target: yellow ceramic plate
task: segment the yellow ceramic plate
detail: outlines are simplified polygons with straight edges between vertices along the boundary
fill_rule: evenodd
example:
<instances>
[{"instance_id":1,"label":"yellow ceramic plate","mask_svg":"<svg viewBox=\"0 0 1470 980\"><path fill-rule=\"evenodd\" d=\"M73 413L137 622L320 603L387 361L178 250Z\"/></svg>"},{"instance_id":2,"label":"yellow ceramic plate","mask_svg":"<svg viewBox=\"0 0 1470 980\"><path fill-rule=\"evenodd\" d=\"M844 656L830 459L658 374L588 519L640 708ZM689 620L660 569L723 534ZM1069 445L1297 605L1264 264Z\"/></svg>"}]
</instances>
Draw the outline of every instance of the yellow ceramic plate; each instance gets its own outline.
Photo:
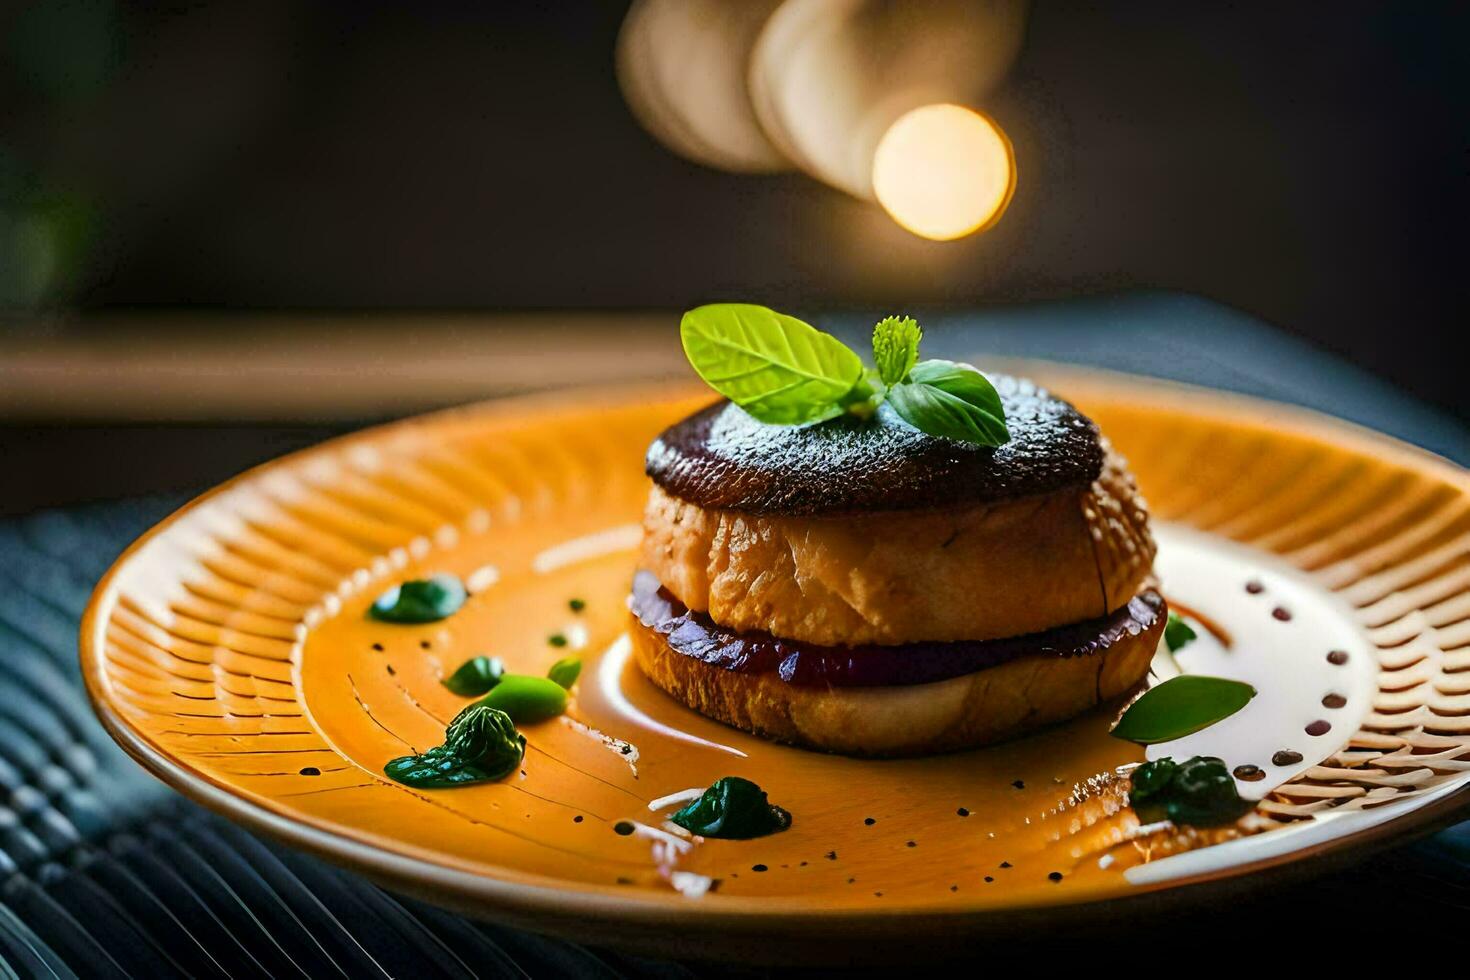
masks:
<instances>
[{"instance_id":1,"label":"yellow ceramic plate","mask_svg":"<svg viewBox=\"0 0 1470 980\"><path fill-rule=\"evenodd\" d=\"M1209 752L1265 773L1240 788L1263 801L1241 833L1185 834L1141 826L1121 801L1117 768L1143 759L1142 750L1107 736L1113 707L1028 739L977 752L906 761L857 761L772 745L690 713L651 687L628 661L624 609L645 486L641 456L653 435L710 398L698 389L625 389L506 402L429 416L350 436L256 469L192 503L133 545L99 586L82 627L82 667L99 716L127 751L178 790L247 824L441 904L577 938L670 952L835 958L837 937L862 937L865 954L917 944L936 952L975 933L1118 900L1134 901L1378 839L1447 816L1463 802L1470 738L1470 482L1462 469L1389 439L1292 408L1138 379L1031 364L1027 369L1092 415L1132 462L1156 517L1164 591L1217 630L1158 667L1247 678L1263 693L1237 719L1150 754ZM385 761L441 742L445 724L465 703L439 681L477 653L499 656L515 671L537 673L571 652L586 663L568 716L524 728L530 744L522 771L502 782L439 792L414 790L383 778ZM796 816L789 832L753 841L688 842L668 834L653 800L732 774L755 779ZM401 627L368 620L364 609L392 583L442 570L462 575L473 592L463 611L437 624Z\"/></svg>"}]
</instances>

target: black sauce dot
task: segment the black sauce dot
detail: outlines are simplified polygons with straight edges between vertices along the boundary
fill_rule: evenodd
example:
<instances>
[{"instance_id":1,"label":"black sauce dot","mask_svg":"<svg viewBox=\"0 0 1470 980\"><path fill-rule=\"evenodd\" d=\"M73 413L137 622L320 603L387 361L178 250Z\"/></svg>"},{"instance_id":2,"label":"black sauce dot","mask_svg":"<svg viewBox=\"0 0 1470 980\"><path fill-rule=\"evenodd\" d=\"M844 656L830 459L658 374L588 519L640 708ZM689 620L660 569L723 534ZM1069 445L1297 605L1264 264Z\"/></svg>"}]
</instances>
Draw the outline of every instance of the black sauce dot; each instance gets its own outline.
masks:
<instances>
[{"instance_id":1,"label":"black sauce dot","mask_svg":"<svg viewBox=\"0 0 1470 980\"><path fill-rule=\"evenodd\" d=\"M1012 781L1012 786L1017 789L1024 789L1025 785L1024 781L1020 779Z\"/></svg>"},{"instance_id":2,"label":"black sauce dot","mask_svg":"<svg viewBox=\"0 0 1470 980\"><path fill-rule=\"evenodd\" d=\"M1330 731L1331 727L1330 723L1324 720L1319 719L1308 724L1305 728L1306 733L1311 736L1320 736L1325 734Z\"/></svg>"},{"instance_id":3,"label":"black sauce dot","mask_svg":"<svg viewBox=\"0 0 1470 980\"><path fill-rule=\"evenodd\" d=\"M986 875L983 880L987 883L993 883L995 880L993 876Z\"/></svg>"},{"instance_id":4,"label":"black sauce dot","mask_svg":"<svg viewBox=\"0 0 1470 980\"><path fill-rule=\"evenodd\" d=\"M573 823L579 823L583 822L584 818L581 814L573 816Z\"/></svg>"},{"instance_id":5,"label":"black sauce dot","mask_svg":"<svg viewBox=\"0 0 1470 980\"><path fill-rule=\"evenodd\" d=\"M1002 861L999 866L999 867L1004 869L1008 869L1012 867L1011 863L1007 861Z\"/></svg>"},{"instance_id":6,"label":"black sauce dot","mask_svg":"<svg viewBox=\"0 0 1470 980\"><path fill-rule=\"evenodd\" d=\"M766 865L762 864L756 864L752 866L751 870L755 872L766 872L768 869Z\"/></svg>"},{"instance_id":7,"label":"black sauce dot","mask_svg":"<svg viewBox=\"0 0 1470 980\"><path fill-rule=\"evenodd\" d=\"M808 865L808 861L801 861L798 866L800 867L804 867Z\"/></svg>"},{"instance_id":8,"label":"black sauce dot","mask_svg":"<svg viewBox=\"0 0 1470 980\"><path fill-rule=\"evenodd\" d=\"M1264 778L1265 773L1260 767L1250 764L1243 764L1236 767L1233 771L1233 775L1240 780L1251 782L1258 781Z\"/></svg>"},{"instance_id":9,"label":"black sauce dot","mask_svg":"<svg viewBox=\"0 0 1470 980\"><path fill-rule=\"evenodd\" d=\"M305 776L317 776L321 775L321 770L316 767L307 766L300 769L300 775Z\"/></svg>"},{"instance_id":10,"label":"black sauce dot","mask_svg":"<svg viewBox=\"0 0 1470 980\"><path fill-rule=\"evenodd\" d=\"M1053 871L1048 874L1048 879L1053 882L1059 882L1063 880L1063 875L1059 872Z\"/></svg>"},{"instance_id":11,"label":"black sauce dot","mask_svg":"<svg viewBox=\"0 0 1470 980\"><path fill-rule=\"evenodd\" d=\"M881 898L884 894L880 891L876 891L873 896Z\"/></svg>"},{"instance_id":12,"label":"black sauce dot","mask_svg":"<svg viewBox=\"0 0 1470 980\"><path fill-rule=\"evenodd\" d=\"M636 828L632 822L626 821L619 821L614 826L614 832L621 836L628 836L634 833Z\"/></svg>"},{"instance_id":13,"label":"black sauce dot","mask_svg":"<svg viewBox=\"0 0 1470 980\"><path fill-rule=\"evenodd\" d=\"M1259 580L1251 580L1246 583L1245 588L1246 592L1253 595L1262 593L1265 589L1264 585Z\"/></svg>"},{"instance_id":14,"label":"black sauce dot","mask_svg":"<svg viewBox=\"0 0 1470 980\"><path fill-rule=\"evenodd\" d=\"M394 667L389 663L386 667L387 673L391 676L396 676L396 671Z\"/></svg>"},{"instance_id":15,"label":"black sauce dot","mask_svg":"<svg viewBox=\"0 0 1470 980\"><path fill-rule=\"evenodd\" d=\"M865 825L870 826L874 825L876 823L876 819L871 817L867 817L864 821Z\"/></svg>"},{"instance_id":16,"label":"black sauce dot","mask_svg":"<svg viewBox=\"0 0 1470 980\"><path fill-rule=\"evenodd\" d=\"M380 643L372 643L372 649L375 651L381 652L384 650L384 646Z\"/></svg>"},{"instance_id":17,"label":"black sauce dot","mask_svg":"<svg viewBox=\"0 0 1470 980\"><path fill-rule=\"evenodd\" d=\"M970 815L970 812L967 808L961 807L956 811L958 816L962 817L966 817Z\"/></svg>"},{"instance_id":18,"label":"black sauce dot","mask_svg":"<svg viewBox=\"0 0 1470 980\"><path fill-rule=\"evenodd\" d=\"M835 861L837 858L837 852L833 850L826 853L825 856L826 859Z\"/></svg>"},{"instance_id":19,"label":"black sauce dot","mask_svg":"<svg viewBox=\"0 0 1470 980\"><path fill-rule=\"evenodd\" d=\"M950 892L958 892L958 885L953 883L950 887Z\"/></svg>"},{"instance_id":20,"label":"black sauce dot","mask_svg":"<svg viewBox=\"0 0 1470 980\"><path fill-rule=\"evenodd\" d=\"M1331 664L1339 666L1347 663L1349 658L1347 652L1340 650L1334 650L1329 652L1326 659Z\"/></svg>"},{"instance_id":21,"label":"black sauce dot","mask_svg":"<svg viewBox=\"0 0 1470 980\"><path fill-rule=\"evenodd\" d=\"M847 884L851 884L855 883L857 879L855 877L851 877L847 879Z\"/></svg>"},{"instance_id":22,"label":"black sauce dot","mask_svg":"<svg viewBox=\"0 0 1470 980\"><path fill-rule=\"evenodd\" d=\"M1292 750L1280 750L1273 754L1271 761L1273 765L1280 767L1290 766L1301 762L1303 757L1300 753Z\"/></svg>"},{"instance_id":23,"label":"black sauce dot","mask_svg":"<svg viewBox=\"0 0 1470 980\"><path fill-rule=\"evenodd\" d=\"M427 650L431 648L431 642L427 640L422 640L419 644L422 649Z\"/></svg>"},{"instance_id":24,"label":"black sauce dot","mask_svg":"<svg viewBox=\"0 0 1470 980\"><path fill-rule=\"evenodd\" d=\"M617 884L622 885L629 885L633 884L633 879L621 876L617 878Z\"/></svg>"},{"instance_id":25,"label":"black sauce dot","mask_svg":"<svg viewBox=\"0 0 1470 980\"><path fill-rule=\"evenodd\" d=\"M1334 693L1330 693L1324 696L1321 702L1324 707L1331 709L1336 709L1344 707L1347 703L1345 697L1339 694Z\"/></svg>"},{"instance_id":26,"label":"black sauce dot","mask_svg":"<svg viewBox=\"0 0 1470 980\"><path fill-rule=\"evenodd\" d=\"M913 848L917 846L917 842L913 840L906 841L906 847Z\"/></svg>"},{"instance_id":27,"label":"black sauce dot","mask_svg":"<svg viewBox=\"0 0 1470 980\"><path fill-rule=\"evenodd\" d=\"M1284 607L1278 607L1273 608L1271 615L1277 620L1284 622L1292 620L1292 613Z\"/></svg>"}]
</instances>

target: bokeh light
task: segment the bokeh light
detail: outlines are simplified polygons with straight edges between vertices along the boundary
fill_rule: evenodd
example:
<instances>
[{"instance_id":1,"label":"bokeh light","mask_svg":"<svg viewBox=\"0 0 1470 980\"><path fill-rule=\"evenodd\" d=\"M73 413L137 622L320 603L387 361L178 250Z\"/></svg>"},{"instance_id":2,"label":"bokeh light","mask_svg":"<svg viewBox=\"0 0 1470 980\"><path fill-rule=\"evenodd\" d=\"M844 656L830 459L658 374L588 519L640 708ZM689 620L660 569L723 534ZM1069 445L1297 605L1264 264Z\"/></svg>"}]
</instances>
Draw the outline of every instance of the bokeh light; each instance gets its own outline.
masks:
<instances>
[{"instance_id":1,"label":"bokeh light","mask_svg":"<svg viewBox=\"0 0 1470 980\"><path fill-rule=\"evenodd\" d=\"M951 104L932 104L913 109L896 120L883 135L874 153L872 183L875 197L898 224L917 235L934 240L955 240L990 226L1000 218L1014 191L1016 172L1011 143L992 119L967 107Z\"/></svg>"}]
</instances>

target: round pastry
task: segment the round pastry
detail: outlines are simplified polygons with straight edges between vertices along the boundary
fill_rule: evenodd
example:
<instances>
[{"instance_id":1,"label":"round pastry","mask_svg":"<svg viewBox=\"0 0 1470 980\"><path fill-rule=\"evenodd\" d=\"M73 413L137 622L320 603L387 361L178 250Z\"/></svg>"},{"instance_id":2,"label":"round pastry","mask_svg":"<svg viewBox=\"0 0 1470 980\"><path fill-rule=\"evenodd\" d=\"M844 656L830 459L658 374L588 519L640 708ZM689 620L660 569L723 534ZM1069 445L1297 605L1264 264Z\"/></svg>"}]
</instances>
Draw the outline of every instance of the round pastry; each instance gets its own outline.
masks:
<instances>
[{"instance_id":1,"label":"round pastry","mask_svg":"<svg viewBox=\"0 0 1470 980\"><path fill-rule=\"evenodd\" d=\"M992 376L1010 439L996 447L919 432L886 403L866 418L848 413L814 425L767 425L728 401L713 405L668 428L649 448L646 470L653 483L645 513L641 565L630 602L636 662L656 685L700 713L762 736L816 749L859 755L911 755L984 745L1063 720L1131 690L1145 675L1166 623L1167 608L1150 581L1154 549L1145 506L1125 465L1092 423L1071 405L1024 380Z\"/></svg>"}]
</instances>

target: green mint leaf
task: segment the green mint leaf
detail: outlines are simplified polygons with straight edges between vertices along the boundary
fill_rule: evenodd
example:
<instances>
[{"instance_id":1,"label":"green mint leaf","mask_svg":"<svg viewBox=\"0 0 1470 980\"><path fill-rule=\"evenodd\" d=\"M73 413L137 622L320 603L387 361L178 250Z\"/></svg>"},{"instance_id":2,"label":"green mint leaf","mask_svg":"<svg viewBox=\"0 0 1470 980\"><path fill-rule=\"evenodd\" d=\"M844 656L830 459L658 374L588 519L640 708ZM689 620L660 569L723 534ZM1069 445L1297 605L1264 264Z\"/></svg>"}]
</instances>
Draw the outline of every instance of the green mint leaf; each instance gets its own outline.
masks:
<instances>
[{"instance_id":1,"label":"green mint leaf","mask_svg":"<svg viewBox=\"0 0 1470 980\"><path fill-rule=\"evenodd\" d=\"M792 425L815 422L835 417L847 410L845 400L865 377L860 357L837 339L797 319L754 304L712 304L686 312L681 321L681 337L686 356L697 373L709 385L761 422Z\"/></svg>"},{"instance_id":2,"label":"green mint leaf","mask_svg":"<svg viewBox=\"0 0 1470 980\"><path fill-rule=\"evenodd\" d=\"M1220 758L1196 756L1180 764L1168 757L1145 763L1130 775L1130 803L1139 819L1145 823L1168 820L1176 824L1208 827L1232 823L1253 808L1254 804L1240 798L1235 782Z\"/></svg>"},{"instance_id":3,"label":"green mint leaf","mask_svg":"<svg viewBox=\"0 0 1470 980\"><path fill-rule=\"evenodd\" d=\"M1198 635L1189 623L1172 611L1168 615L1164 636L1164 640L1168 650L1172 653L1177 651L1197 639Z\"/></svg>"},{"instance_id":4,"label":"green mint leaf","mask_svg":"<svg viewBox=\"0 0 1470 980\"><path fill-rule=\"evenodd\" d=\"M1171 679L1151 688L1129 706L1111 733L1115 737L1141 744L1153 744L1170 741L1203 729L1239 711L1256 695L1253 686L1237 681L1209 676L1185 674Z\"/></svg>"},{"instance_id":5,"label":"green mint leaf","mask_svg":"<svg viewBox=\"0 0 1470 980\"><path fill-rule=\"evenodd\" d=\"M874 328L872 338L872 351L877 372L883 384L891 386L904 381L916 363L922 330L913 318L890 316L878 322Z\"/></svg>"},{"instance_id":6,"label":"green mint leaf","mask_svg":"<svg viewBox=\"0 0 1470 980\"><path fill-rule=\"evenodd\" d=\"M1010 439L999 394L980 372L969 366L945 360L927 360L918 363L909 372L908 381L889 388L887 399L899 416L910 425L931 435L946 437L982 446L1000 446Z\"/></svg>"}]
</instances>

